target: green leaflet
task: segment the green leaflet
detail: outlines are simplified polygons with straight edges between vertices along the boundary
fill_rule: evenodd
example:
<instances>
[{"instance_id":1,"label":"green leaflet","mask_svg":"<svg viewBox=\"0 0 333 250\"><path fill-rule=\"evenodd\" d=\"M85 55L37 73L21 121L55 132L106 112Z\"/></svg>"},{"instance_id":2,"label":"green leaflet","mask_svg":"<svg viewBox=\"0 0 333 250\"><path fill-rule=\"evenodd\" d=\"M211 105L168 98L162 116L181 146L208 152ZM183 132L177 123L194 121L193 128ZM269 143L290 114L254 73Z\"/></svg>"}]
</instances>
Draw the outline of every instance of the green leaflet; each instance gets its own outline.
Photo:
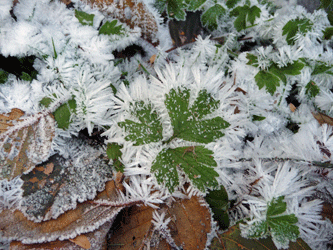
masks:
<instances>
[{"instance_id":1,"label":"green leaflet","mask_svg":"<svg viewBox=\"0 0 333 250\"><path fill-rule=\"evenodd\" d=\"M330 27L325 28L324 32L323 39L328 40L330 40L332 38L333 34L333 28L332 26Z\"/></svg>"},{"instance_id":2,"label":"green leaflet","mask_svg":"<svg viewBox=\"0 0 333 250\"><path fill-rule=\"evenodd\" d=\"M247 22L251 23L251 25L253 25L255 21L256 17L260 17L261 10L256 6L254 6L250 7L249 5L245 5L243 6L239 6L233 9L230 13L231 16L233 16L237 17L235 21L234 20L234 25L237 31L240 31L247 28Z\"/></svg>"},{"instance_id":3,"label":"green leaflet","mask_svg":"<svg viewBox=\"0 0 333 250\"><path fill-rule=\"evenodd\" d=\"M322 74L324 73L328 74L333 75L333 72L328 70L332 69L332 66L328 65L325 63L318 61L316 61L316 64L312 72L312 75Z\"/></svg>"},{"instance_id":4,"label":"green leaflet","mask_svg":"<svg viewBox=\"0 0 333 250\"><path fill-rule=\"evenodd\" d=\"M123 34L124 30L124 28L120 25L116 26L117 22L118 22L117 20L113 20L113 21L110 22L110 21L105 22L99 30L99 34L112 35L119 35Z\"/></svg>"},{"instance_id":5,"label":"green leaflet","mask_svg":"<svg viewBox=\"0 0 333 250\"><path fill-rule=\"evenodd\" d=\"M253 115L252 117L252 121L261 121L266 119L267 118L263 116Z\"/></svg>"},{"instance_id":6,"label":"green leaflet","mask_svg":"<svg viewBox=\"0 0 333 250\"><path fill-rule=\"evenodd\" d=\"M82 25L86 25L93 26L93 20L95 15L93 14L89 14L85 12L77 10L75 10L75 16L79 21Z\"/></svg>"},{"instance_id":7,"label":"green leaflet","mask_svg":"<svg viewBox=\"0 0 333 250\"><path fill-rule=\"evenodd\" d=\"M159 11L161 14L164 10L166 6L168 16L171 18L175 18L177 20L182 20L184 21L186 16L185 9L187 6L187 4L183 1L185 0L156 0L155 5L155 6ZM200 0L196 0L195 2L200 2Z\"/></svg>"},{"instance_id":8,"label":"green leaflet","mask_svg":"<svg viewBox=\"0 0 333 250\"><path fill-rule=\"evenodd\" d=\"M228 196L227 192L223 186L220 186L220 188L216 190L209 191L205 198L205 199L209 205L213 212L213 217L218 223L219 227L223 230L228 228L229 226L229 219L227 210L229 205Z\"/></svg>"},{"instance_id":9,"label":"green leaflet","mask_svg":"<svg viewBox=\"0 0 333 250\"><path fill-rule=\"evenodd\" d=\"M305 18L299 19L301 18L296 18L295 20L291 20L282 28L283 32L282 35L287 35L286 38L287 43L290 45L294 45L295 43L295 35L298 33L304 34L312 28L313 24L309 19Z\"/></svg>"},{"instance_id":10,"label":"green leaflet","mask_svg":"<svg viewBox=\"0 0 333 250\"><path fill-rule=\"evenodd\" d=\"M253 226L250 230L250 235L247 236L251 238L256 238L261 237L267 234L271 235L274 242L276 242L283 246L287 245L291 241L296 241L299 235L299 231L298 227L294 224L298 222L297 218L294 214L284 215L280 215L285 213L287 206L285 201L284 203L284 196L277 197L279 198L274 198L268 205L266 216L266 220L257 223L253 225Z\"/></svg>"},{"instance_id":11,"label":"green leaflet","mask_svg":"<svg viewBox=\"0 0 333 250\"><path fill-rule=\"evenodd\" d=\"M203 13L201 17L201 21L203 25L208 27L208 29L213 30L217 29L217 20L225 14L225 9L219 4L215 4L215 5L211 7Z\"/></svg>"},{"instance_id":12,"label":"green leaflet","mask_svg":"<svg viewBox=\"0 0 333 250\"><path fill-rule=\"evenodd\" d=\"M124 166L123 164L120 160L122 156L122 152L120 150L123 146L120 145L116 143L108 143L107 146L106 153L109 159L113 160L113 166L115 167L116 171L124 172Z\"/></svg>"},{"instance_id":13,"label":"green leaflet","mask_svg":"<svg viewBox=\"0 0 333 250\"><path fill-rule=\"evenodd\" d=\"M320 88L312 81L311 81L306 85L305 89L306 87L306 94L310 96L310 97L314 97L319 94L320 90Z\"/></svg>"},{"instance_id":14,"label":"green leaflet","mask_svg":"<svg viewBox=\"0 0 333 250\"><path fill-rule=\"evenodd\" d=\"M159 119L157 112L153 110L153 107L151 103L146 104L142 101L139 101L133 104L133 110L132 114L139 119L139 122L135 122L127 119L123 122L119 122L118 125L123 128L125 128L125 131L129 134L124 138L128 141L133 141L135 146L146 144L153 142L157 142L162 140L162 125Z\"/></svg>"},{"instance_id":15,"label":"green leaflet","mask_svg":"<svg viewBox=\"0 0 333 250\"><path fill-rule=\"evenodd\" d=\"M210 119L203 119L204 116L213 112L218 108L219 101L217 101L205 90L200 91L197 98L191 107L189 107L190 89L182 89L178 88L177 90L173 89L170 90L169 94L166 94L165 104L168 110L168 111L174 131L174 136L170 139L179 138L189 141L201 143L209 143L224 135L220 130L227 128L230 124L222 119L221 117L217 117Z\"/></svg>"},{"instance_id":16,"label":"green leaflet","mask_svg":"<svg viewBox=\"0 0 333 250\"><path fill-rule=\"evenodd\" d=\"M226 4L229 9L233 8L239 1L240 3L240 0L227 0Z\"/></svg>"},{"instance_id":17,"label":"green leaflet","mask_svg":"<svg viewBox=\"0 0 333 250\"><path fill-rule=\"evenodd\" d=\"M154 173L159 184L164 184L169 190L172 193L179 184L179 171L182 170L199 190L204 192L207 187L216 187L218 184L215 178L219 175L214 169L217 165L217 164L212 156L213 152L203 146L193 146L191 147L180 147L173 149L164 149L158 154L151 167L152 172Z\"/></svg>"},{"instance_id":18,"label":"green leaflet","mask_svg":"<svg viewBox=\"0 0 333 250\"><path fill-rule=\"evenodd\" d=\"M53 112L54 118L57 122L58 128L65 129L65 130L68 129L69 125L72 121L71 120L71 114L74 113L75 113L76 107L76 103L75 99L71 99L66 103L62 104L61 106L57 108L55 112ZM40 104L46 107L47 107L52 103L52 99L48 97L44 97L40 102Z\"/></svg>"},{"instance_id":19,"label":"green leaflet","mask_svg":"<svg viewBox=\"0 0 333 250\"><path fill-rule=\"evenodd\" d=\"M206 2L206 0L185 0L185 1L188 5L187 10L190 11L194 11L196 10Z\"/></svg>"}]
</instances>

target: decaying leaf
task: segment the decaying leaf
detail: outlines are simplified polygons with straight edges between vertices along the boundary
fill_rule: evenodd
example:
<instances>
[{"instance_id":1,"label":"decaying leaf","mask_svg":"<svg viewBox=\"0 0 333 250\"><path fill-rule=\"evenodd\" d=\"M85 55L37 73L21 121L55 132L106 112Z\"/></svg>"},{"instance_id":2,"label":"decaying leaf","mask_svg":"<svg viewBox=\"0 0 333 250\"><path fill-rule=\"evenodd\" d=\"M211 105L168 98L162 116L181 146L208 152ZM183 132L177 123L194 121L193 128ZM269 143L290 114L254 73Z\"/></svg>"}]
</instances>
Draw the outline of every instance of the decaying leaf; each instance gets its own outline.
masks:
<instances>
[{"instance_id":1,"label":"decaying leaf","mask_svg":"<svg viewBox=\"0 0 333 250\"><path fill-rule=\"evenodd\" d=\"M322 113L318 112L316 113L312 112L312 114L316 120L317 120L320 125L324 124L325 123L329 125L333 126L333 118L326 115Z\"/></svg>"},{"instance_id":2,"label":"decaying leaf","mask_svg":"<svg viewBox=\"0 0 333 250\"><path fill-rule=\"evenodd\" d=\"M97 205L90 201L86 201L78 204L76 208L61 215L56 219L36 223L27 219L21 211L4 210L0 215L0 226L3 239L14 240L20 241L25 244L29 244L47 242L58 240L65 240L76 237L78 235L91 232L95 230L107 222L111 222L112 223L115 217L124 206L103 206ZM118 193L113 180L106 183L105 190L97 195L96 200L104 200L116 202L118 201ZM93 246L93 242L89 239L89 240Z\"/></svg>"},{"instance_id":3,"label":"decaying leaf","mask_svg":"<svg viewBox=\"0 0 333 250\"><path fill-rule=\"evenodd\" d=\"M69 239L69 241L70 241L85 249L89 249L91 248L91 244L87 236L83 235L79 235L73 239Z\"/></svg>"},{"instance_id":4,"label":"decaying leaf","mask_svg":"<svg viewBox=\"0 0 333 250\"><path fill-rule=\"evenodd\" d=\"M238 224L231 227L227 231L222 234L219 234L218 237L213 239L210 247L211 250L230 249L239 250L247 249L266 250L268 249L273 250L278 250L270 237L258 239L248 239L241 236L241 232ZM288 250L308 250L312 249L301 239L299 238L294 242L290 242Z\"/></svg>"},{"instance_id":5,"label":"decaying leaf","mask_svg":"<svg viewBox=\"0 0 333 250\"><path fill-rule=\"evenodd\" d=\"M107 164L108 159L103 159L103 151L94 148L79 139L74 138L66 139L68 150L71 153L68 158L63 157L57 154L50 157L48 161L36 166L34 170L20 178L24 181L22 188L24 192L23 199L20 210L31 220L37 222L45 220L54 219L66 211L76 207L77 202L83 202L87 200L92 199L96 196L97 192L103 190L105 182L112 179L112 171L111 166Z\"/></svg>"},{"instance_id":6,"label":"decaying leaf","mask_svg":"<svg viewBox=\"0 0 333 250\"><path fill-rule=\"evenodd\" d=\"M110 11L116 9L116 11L111 12L107 10L107 14L113 17L118 19L122 22L127 24L129 27L133 28L137 26L141 28L143 38L149 41L155 42L156 35L158 30L158 27L154 15L150 12L148 8L143 2L135 0L123 0L119 1L113 0L82 0L98 6L102 11L106 5Z\"/></svg>"},{"instance_id":7,"label":"decaying leaf","mask_svg":"<svg viewBox=\"0 0 333 250\"><path fill-rule=\"evenodd\" d=\"M116 220L112 227L112 235L108 243L111 249L138 249L141 247L146 246L151 249L157 249L161 250L170 249L174 249L171 245L181 247L184 249L204 249L207 241L207 234L211 229L211 217L208 206L203 206L205 203L203 199L194 196L190 199L177 199L169 206L162 204L156 212L160 214L165 213L165 219L171 219L168 224L169 234L155 227L153 221L152 222L154 209L147 207L132 207L122 211L125 213L121 216L119 213L118 224Z\"/></svg>"},{"instance_id":8,"label":"decaying leaf","mask_svg":"<svg viewBox=\"0 0 333 250\"><path fill-rule=\"evenodd\" d=\"M16 108L11 110L11 112L7 114L0 114L0 179L8 179L10 180L23 173L27 173L33 169L35 165L47 159L55 132L55 122L52 114L42 113L26 117L23 117L25 113L21 110Z\"/></svg>"},{"instance_id":9,"label":"decaying leaf","mask_svg":"<svg viewBox=\"0 0 333 250\"><path fill-rule=\"evenodd\" d=\"M49 249L56 250L62 250L66 249L75 250L89 249L94 250L96 249L101 250L107 250L107 245L106 236L109 230L112 223L107 221L103 226L92 232L85 234L80 235L76 237L72 240L61 240L63 241L58 240L46 243L24 244L18 241L14 241L10 243L10 249L13 250L51 250ZM90 242L90 248L84 248L85 245L79 246L81 245L71 242L75 239L79 239L83 237Z\"/></svg>"}]
</instances>

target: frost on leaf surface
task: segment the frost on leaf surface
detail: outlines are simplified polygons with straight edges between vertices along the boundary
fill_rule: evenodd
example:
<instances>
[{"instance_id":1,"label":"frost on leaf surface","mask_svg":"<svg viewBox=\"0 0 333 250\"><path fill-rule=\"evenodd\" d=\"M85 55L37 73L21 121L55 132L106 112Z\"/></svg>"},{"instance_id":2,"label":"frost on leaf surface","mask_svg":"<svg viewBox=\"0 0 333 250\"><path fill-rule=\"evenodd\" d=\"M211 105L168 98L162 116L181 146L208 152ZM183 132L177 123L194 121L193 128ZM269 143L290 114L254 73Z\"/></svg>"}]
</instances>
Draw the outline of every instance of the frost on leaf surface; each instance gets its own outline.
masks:
<instances>
[{"instance_id":1,"label":"frost on leaf surface","mask_svg":"<svg viewBox=\"0 0 333 250\"><path fill-rule=\"evenodd\" d=\"M299 231L298 226L295 225L298 221L297 217L293 214L284 214L287 208L287 204L283 201L285 196L279 196L281 197L275 198L269 203L266 216L266 220L264 221L257 222L251 225L247 236L251 238L256 238L265 236L269 233L271 235L274 242L276 246L281 246L284 248L288 248L289 241L296 241L299 235Z\"/></svg>"},{"instance_id":2,"label":"frost on leaf surface","mask_svg":"<svg viewBox=\"0 0 333 250\"><path fill-rule=\"evenodd\" d=\"M68 150L70 154L69 158L65 158L57 154L52 156L48 161L39 165L30 173L21 177L24 182L22 187L24 191L23 195L22 210L26 215L30 219L37 222L57 217L61 214L68 210L75 208L78 202L83 202L89 199L93 199L96 195L98 191L102 191L105 186L105 182L112 178L112 174L111 167L106 163L108 159L104 159L101 151L93 148L86 143L80 141L79 139L72 138L67 141L69 145Z\"/></svg>"},{"instance_id":3,"label":"frost on leaf surface","mask_svg":"<svg viewBox=\"0 0 333 250\"><path fill-rule=\"evenodd\" d=\"M247 28L247 23L249 23L252 25L254 24L255 20L258 16L259 19L261 11L257 6L253 6L251 7L247 5L243 5L245 6L239 6L232 10L230 13L231 16L235 16L236 18L235 22L234 20L234 25L237 31L240 31Z\"/></svg>"},{"instance_id":4,"label":"frost on leaf surface","mask_svg":"<svg viewBox=\"0 0 333 250\"><path fill-rule=\"evenodd\" d=\"M10 113L6 114L0 114L0 180L4 179L8 179L10 180L17 176L30 171L34 168L35 165L47 159L55 132L55 122L53 117L51 114L43 113L45 114L40 113L27 117L22 118L25 113L19 109L12 109Z\"/></svg>"},{"instance_id":5,"label":"frost on leaf surface","mask_svg":"<svg viewBox=\"0 0 333 250\"><path fill-rule=\"evenodd\" d=\"M179 175L180 171L183 171L197 188L204 192L207 187L214 187L218 184L215 178L219 175L214 169L217 165L217 164L212 156L213 152L210 150L202 146L194 146L190 147L180 147L173 149L163 149L157 156L151 168L160 184L164 183L171 193L179 184Z\"/></svg>"},{"instance_id":6,"label":"frost on leaf surface","mask_svg":"<svg viewBox=\"0 0 333 250\"><path fill-rule=\"evenodd\" d=\"M225 10L220 4L216 4L204 12L201 18L202 24L206 26L211 30L213 30L217 28L218 26L217 22L219 21L217 20L225 14Z\"/></svg>"},{"instance_id":7,"label":"frost on leaf surface","mask_svg":"<svg viewBox=\"0 0 333 250\"><path fill-rule=\"evenodd\" d=\"M145 104L142 100L133 104L133 110L132 114L139 119L139 122L135 122L127 119L123 122L119 122L118 125L123 128L125 128L125 130L128 134L125 138L126 140L135 142L135 146L146 144L153 142L157 142L162 140L162 125L158 117L157 112L153 108L152 104Z\"/></svg>"},{"instance_id":8,"label":"frost on leaf surface","mask_svg":"<svg viewBox=\"0 0 333 250\"><path fill-rule=\"evenodd\" d=\"M282 35L286 35L286 40L289 45L294 45L295 43L295 37L297 33L299 33L303 34L307 32L312 28L313 24L309 19L305 18L296 18L295 20L291 20L283 27L283 31Z\"/></svg>"},{"instance_id":9,"label":"frost on leaf surface","mask_svg":"<svg viewBox=\"0 0 333 250\"><path fill-rule=\"evenodd\" d=\"M202 143L209 143L224 135L220 130L227 128L230 124L222 119L221 117L215 117L211 119L204 119L205 116L215 111L219 105L219 101L214 99L206 90L200 90L198 96L190 108L189 100L190 96L190 90L185 88L183 90L179 88L176 90L172 88L166 96L165 104L166 106L170 117L174 132L173 138L177 137L188 141Z\"/></svg>"}]
</instances>

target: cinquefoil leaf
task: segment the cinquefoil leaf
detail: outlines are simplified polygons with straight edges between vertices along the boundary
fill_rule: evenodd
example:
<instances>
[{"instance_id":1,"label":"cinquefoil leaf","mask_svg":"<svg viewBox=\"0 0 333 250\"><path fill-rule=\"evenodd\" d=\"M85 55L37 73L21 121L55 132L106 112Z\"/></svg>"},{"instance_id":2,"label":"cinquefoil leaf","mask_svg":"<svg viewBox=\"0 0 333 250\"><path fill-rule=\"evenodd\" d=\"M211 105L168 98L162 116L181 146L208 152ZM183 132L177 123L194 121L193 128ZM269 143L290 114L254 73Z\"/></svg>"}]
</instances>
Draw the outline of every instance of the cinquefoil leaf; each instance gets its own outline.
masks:
<instances>
[{"instance_id":1,"label":"cinquefoil leaf","mask_svg":"<svg viewBox=\"0 0 333 250\"><path fill-rule=\"evenodd\" d=\"M86 25L93 26L93 24L94 14L89 14L85 12L77 10L75 10L75 16L79 21L82 25Z\"/></svg>"},{"instance_id":2,"label":"cinquefoil leaf","mask_svg":"<svg viewBox=\"0 0 333 250\"><path fill-rule=\"evenodd\" d=\"M234 22L234 25L237 31L240 31L247 28L247 24L248 22L252 25L254 24L255 20L258 16L259 19L261 11L257 6L253 6L251 7L247 5L243 5L245 6L239 6L232 10L230 13L231 16L235 16L236 18Z\"/></svg>"},{"instance_id":3,"label":"cinquefoil leaf","mask_svg":"<svg viewBox=\"0 0 333 250\"><path fill-rule=\"evenodd\" d=\"M173 149L164 149L158 154L151 167L152 172L154 173L159 184L164 184L169 190L172 193L179 184L179 174L183 171L197 188L204 192L207 187L214 187L218 185L216 178L218 174L214 169L217 165L217 164L212 156L213 152L203 146L193 146L191 147L180 147Z\"/></svg>"},{"instance_id":4,"label":"cinquefoil leaf","mask_svg":"<svg viewBox=\"0 0 333 250\"><path fill-rule=\"evenodd\" d=\"M133 141L135 146L161 141L163 139L162 132L162 125L159 118L157 112L153 108L152 103L145 104L142 100L133 104L133 110L132 114L139 119L139 122L135 122L127 119L123 122L119 122L118 124L121 128L125 128L125 131L129 134L124 138L128 141Z\"/></svg>"},{"instance_id":5,"label":"cinquefoil leaf","mask_svg":"<svg viewBox=\"0 0 333 250\"><path fill-rule=\"evenodd\" d=\"M220 130L227 128L230 124L222 119L221 117L217 117L210 119L203 119L204 116L213 112L218 108L219 101L214 99L206 90L201 90L199 93L197 98L191 107L189 105L190 90L185 88L182 91L179 87L177 90L173 89L170 90L169 94L166 94L165 104L168 110L169 115L171 119L171 123L173 127L174 133L173 137L180 138L189 141L203 143L209 143L224 135Z\"/></svg>"},{"instance_id":6,"label":"cinquefoil leaf","mask_svg":"<svg viewBox=\"0 0 333 250\"><path fill-rule=\"evenodd\" d=\"M211 7L204 12L201 17L201 21L203 25L208 27L208 29L213 30L217 29L217 20L225 14L225 9L219 4L215 4L215 5Z\"/></svg>"},{"instance_id":7,"label":"cinquefoil leaf","mask_svg":"<svg viewBox=\"0 0 333 250\"><path fill-rule=\"evenodd\" d=\"M196 10L206 2L206 0L186 0L186 2L188 5L187 10L190 11L194 11Z\"/></svg>"},{"instance_id":8,"label":"cinquefoil leaf","mask_svg":"<svg viewBox=\"0 0 333 250\"><path fill-rule=\"evenodd\" d=\"M289 45L294 45L295 43L295 35L298 33L304 34L312 28L313 24L309 19L305 18L296 18L295 20L291 20L282 28L283 32L282 35L286 35L286 40Z\"/></svg>"}]
</instances>

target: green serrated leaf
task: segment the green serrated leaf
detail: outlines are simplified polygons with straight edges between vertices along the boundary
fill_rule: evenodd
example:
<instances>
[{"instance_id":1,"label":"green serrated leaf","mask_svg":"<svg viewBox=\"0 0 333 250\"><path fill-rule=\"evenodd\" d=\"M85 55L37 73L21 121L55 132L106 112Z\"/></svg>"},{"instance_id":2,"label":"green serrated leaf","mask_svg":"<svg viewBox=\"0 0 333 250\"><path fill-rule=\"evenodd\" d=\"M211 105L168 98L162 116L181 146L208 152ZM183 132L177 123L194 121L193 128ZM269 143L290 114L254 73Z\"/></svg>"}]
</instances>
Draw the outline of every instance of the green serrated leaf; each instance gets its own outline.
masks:
<instances>
[{"instance_id":1,"label":"green serrated leaf","mask_svg":"<svg viewBox=\"0 0 333 250\"><path fill-rule=\"evenodd\" d=\"M2 84L6 82L7 82L8 76L8 72L4 71L5 70L0 69L0 84Z\"/></svg>"},{"instance_id":2,"label":"green serrated leaf","mask_svg":"<svg viewBox=\"0 0 333 250\"><path fill-rule=\"evenodd\" d=\"M233 8L239 1L240 3L240 0L227 0L226 5L229 9Z\"/></svg>"},{"instance_id":3,"label":"green serrated leaf","mask_svg":"<svg viewBox=\"0 0 333 250\"><path fill-rule=\"evenodd\" d=\"M89 14L85 12L77 10L75 10L75 16L79 21L82 25L86 25L93 26L93 20L95 15L93 14Z\"/></svg>"},{"instance_id":4,"label":"green serrated leaf","mask_svg":"<svg viewBox=\"0 0 333 250\"><path fill-rule=\"evenodd\" d=\"M40 102L40 104L46 107L50 107L48 106L52 103L52 99L48 97L44 97Z\"/></svg>"},{"instance_id":5,"label":"green serrated leaf","mask_svg":"<svg viewBox=\"0 0 333 250\"><path fill-rule=\"evenodd\" d=\"M282 35L287 35L286 38L287 43L290 45L294 45L295 43L295 36L298 32L299 33L303 34L307 32L312 28L313 24L309 19L305 18L296 18L298 19L290 20L282 29L283 31Z\"/></svg>"},{"instance_id":6,"label":"green serrated leaf","mask_svg":"<svg viewBox=\"0 0 333 250\"><path fill-rule=\"evenodd\" d=\"M319 94L320 90L320 89L317 85L317 84L312 81L311 81L306 85L305 89L306 87L306 94L310 96L310 97L314 97Z\"/></svg>"},{"instance_id":7,"label":"green serrated leaf","mask_svg":"<svg viewBox=\"0 0 333 250\"><path fill-rule=\"evenodd\" d=\"M268 232L268 225L266 221L262 221L254 224L253 227L251 227L249 234L248 233L247 237L252 238L260 238L267 234Z\"/></svg>"},{"instance_id":8,"label":"green serrated leaf","mask_svg":"<svg viewBox=\"0 0 333 250\"><path fill-rule=\"evenodd\" d=\"M239 6L232 10L230 13L231 16L235 16L236 18L235 22L234 20L234 25L237 31L240 31L247 28L247 22L248 22L252 25L254 24L255 20L255 19L260 17L261 10L256 6L253 6L251 7L247 5L243 5L245 6Z\"/></svg>"},{"instance_id":9,"label":"green serrated leaf","mask_svg":"<svg viewBox=\"0 0 333 250\"><path fill-rule=\"evenodd\" d=\"M135 122L127 119L123 122L119 122L118 125L123 128L125 128L125 131L129 134L124 138L128 141L133 141L135 146L161 141L163 139L162 132L162 125L158 116L157 112L153 110L153 107L151 103L145 104L142 100L133 104L133 109L132 114L139 119L139 122Z\"/></svg>"},{"instance_id":10,"label":"green serrated leaf","mask_svg":"<svg viewBox=\"0 0 333 250\"><path fill-rule=\"evenodd\" d=\"M222 137L224 135L220 130L227 128L230 124L222 119L221 117L217 117L210 119L202 119L204 116L213 112L218 108L219 101L214 100L212 96L205 90L200 91L197 98L191 107L189 107L189 101L190 93L189 89L182 89L178 88L177 91L173 88L166 96L165 104L168 110L168 111L174 131L173 137L175 137L190 141L202 143L208 143L213 141L218 138Z\"/></svg>"},{"instance_id":11,"label":"green serrated leaf","mask_svg":"<svg viewBox=\"0 0 333 250\"><path fill-rule=\"evenodd\" d=\"M324 30L323 35L324 33L323 38L326 40L330 40L332 38L333 34L333 27L328 27Z\"/></svg>"},{"instance_id":12,"label":"green serrated leaf","mask_svg":"<svg viewBox=\"0 0 333 250\"><path fill-rule=\"evenodd\" d=\"M251 65L257 67L258 65L258 60L257 56L253 55L254 54L247 53L246 57L248 60L247 65Z\"/></svg>"},{"instance_id":13,"label":"green serrated leaf","mask_svg":"<svg viewBox=\"0 0 333 250\"><path fill-rule=\"evenodd\" d=\"M218 174L214 169L217 165L217 164L212 156L213 152L203 146L192 146L190 147L180 147L173 149L163 149L157 156L152 165L151 170L154 173L159 184L164 184L169 190L172 193L179 184L179 171L182 170L196 187L200 190L204 192L206 188L211 188L218 185L216 178Z\"/></svg>"},{"instance_id":14,"label":"green serrated leaf","mask_svg":"<svg viewBox=\"0 0 333 250\"><path fill-rule=\"evenodd\" d=\"M327 64L319 61L317 61L315 66L312 72L312 75L315 75L325 73L330 69L333 67L328 65Z\"/></svg>"},{"instance_id":15,"label":"green serrated leaf","mask_svg":"<svg viewBox=\"0 0 333 250\"><path fill-rule=\"evenodd\" d=\"M261 89L264 87L266 87L267 92L269 92L272 96L275 92L277 87L280 86L280 79L275 75L269 72L265 71L260 71L256 74L255 79L255 80L260 90Z\"/></svg>"},{"instance_id":16,"label":"green serrated leaf","mask_svg":"<svg viewBox=\"0 0 333 250\"><path fill-rule=\"evenodd\" d=\"M267 118L263 116L253 115L252 117L252 121L261 121L266 119Z\"/></svg>"},{"instance_id":17,"label":"green serrated leaf","mask_svg":"<svg viewBox=\"0 0 333 250\"><path fill-rule=\"evenodd\" d=\"M177 20L181 20L184 21L186 16L185 7L186 9L187 5L184 1L185 0L166 0L167 9L167 13L169 17L174 18Z\"/></svg>"},{"instance_id":18,"label":"green serrated leaf","mask_svg":"<svg viewBox=\"0 0 333 250\"><path fill-rule=\"evenodd\" d=\"M276 199L277 198L273 198L273 199L269 205L267 211L267 217L269 217L276 216L276 215L284 213L286 210L287 206L285 202L283 202L284 198L284 196L281 196Z\"/></svg>"},{"instance_id":19,"label":"green serrated leaf","mask_svg":"<svg viewBox=\"0 0 333 250\"><path fill-rule=\"evenodd\" d=\"M123 34L123 33L125 29L120 25L116 26L117 22L118 22L117 20L113 20L113 21L110 22L110 21L105 22L99 30L99 34L112 35L119 35Z\"/></svg>"},{"instance_id":20,"label":"green serrated leaf","mask_svg":"<svg viewBox=\"0 0 333 250\"><path fill-rule=\"evenodd\" d=\"M208 29L213 30L217 29L217 23L218 19L222 17L225 13L226 12L224 8L219 4L215 4L215 5L211 7L204 12L201 17L201 21L203 25L208 27Z\"/></svg>"},{"instance_id":21,"label":"green serrated leaf","mask_svg":"<svg viewBox=\"0 0 333 250\"><path fill-rule=\"evenodd\" d=\"M207 1L205 0L185 0L188 6L187 9L189 11L194 11L200 8L200 6L201 6Z\"/></svg>"},{"instance_id":22,"label":"green serrated leaf","mask_svg":"<svg viewBox=\"0 0 333 250\"><path fill-rule=\"evenodd\" d=\"M64 129L68 129L69 125L72 121L71 120L71 114L74 113L75 113L76 107L76 103L75 99L71 99L66 103L62 105L53 113L54 115L54 117L57 122L58 128Z\"/></svg>"},{"instance_id":23,"label":"green serrated leaf","mask_svg":"<svg viewBox=\"0 0 333 250\"><path fill-rule=\"evenodd\" d=\"M120 160L122 156L122 153L120 149L124 147L116 143L108 143L107 146L106 153L109 159L113 160L113 165L116 169L117 171L124 172L124 166Z\"/></svg>"}]
</instances>

